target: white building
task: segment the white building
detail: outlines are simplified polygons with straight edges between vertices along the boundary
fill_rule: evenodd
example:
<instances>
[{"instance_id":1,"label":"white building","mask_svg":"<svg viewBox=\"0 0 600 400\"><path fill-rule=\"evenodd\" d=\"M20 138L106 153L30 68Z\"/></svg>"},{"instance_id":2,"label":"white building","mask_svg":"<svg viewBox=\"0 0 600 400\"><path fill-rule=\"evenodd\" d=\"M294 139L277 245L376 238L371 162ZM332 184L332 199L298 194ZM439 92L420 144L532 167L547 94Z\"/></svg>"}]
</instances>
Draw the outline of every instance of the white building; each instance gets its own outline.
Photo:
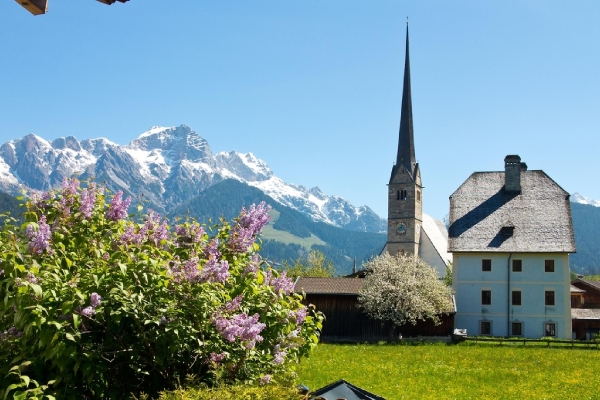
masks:
<instances>
[{"instance_id":1,"label":"white building","mask_svg":"<svg viewBox=\"0 0 600 400\"><path fill-rule=\"evenodd\" d=\"M455 292L457 312L455 318L455 328L466 328L469 335L513 336L536 338L547 336L571 339L569 256L575 249L569 194L541 170L528 171L525 163L520 163L520 156L510 155L505 158L505 172L475 172L450 196L450 221L448 251L453 254L453 288Z\"/></svg>"}]
</instances>

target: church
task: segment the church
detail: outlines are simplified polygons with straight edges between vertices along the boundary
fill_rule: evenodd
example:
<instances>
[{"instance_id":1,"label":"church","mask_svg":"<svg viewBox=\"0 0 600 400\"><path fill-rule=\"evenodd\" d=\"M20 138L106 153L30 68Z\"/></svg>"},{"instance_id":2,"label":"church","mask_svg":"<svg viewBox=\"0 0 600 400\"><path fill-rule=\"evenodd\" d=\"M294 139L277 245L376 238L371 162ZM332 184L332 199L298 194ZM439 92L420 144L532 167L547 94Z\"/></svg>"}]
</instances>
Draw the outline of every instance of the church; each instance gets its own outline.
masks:
<instances>
[{"instance_id":1,"label":"church","mask_svg":"<svg viewBox=\"0 0 600 400\"><path fill-rule=\"evenodd\" d=\"M401 254L416 254L435 269L440 277L444 276L452 257L447 251L448 233L443 222L423 213L423 188L420 169L415 154L411 91L408 25L406 35L406 50L402 101L397 156L396 161L392 169L388 187L388 225L387 242L381 253L387 252L392 255Z\"/></svg>"},{"instance_id":2,"label":"church","mask_svg":"<svg viewBox=\"0 0 600 400\"><path fill-rule=\"evenodd\" d=\"M388 232L387 241L382 251L392 254L418 254L423 260L436 269L439 276L443 277L452 257L447 251L448 233L444 223L422 212L423 190L419 166L416 162L413 131L408 32L407 26L406 39L406 53L400 127L397 158L392 170L388 186ZM321 340L330 342L341 341L358 342L388 340L391 326L390 321L382 322L368 317L358 306L357 299L364 282L365 271L361 270L345 277L298 277L294 289L298 293L304 293L306 304L313 304L327 316L321 335ZM454 318L455 310L449 313L441 315L441 325L435 325L432 320L418 321L416 325L407 324L402 327L402 333L405 337L428 336L448 336L454 327Z\"/></svg>"}]
</instances>

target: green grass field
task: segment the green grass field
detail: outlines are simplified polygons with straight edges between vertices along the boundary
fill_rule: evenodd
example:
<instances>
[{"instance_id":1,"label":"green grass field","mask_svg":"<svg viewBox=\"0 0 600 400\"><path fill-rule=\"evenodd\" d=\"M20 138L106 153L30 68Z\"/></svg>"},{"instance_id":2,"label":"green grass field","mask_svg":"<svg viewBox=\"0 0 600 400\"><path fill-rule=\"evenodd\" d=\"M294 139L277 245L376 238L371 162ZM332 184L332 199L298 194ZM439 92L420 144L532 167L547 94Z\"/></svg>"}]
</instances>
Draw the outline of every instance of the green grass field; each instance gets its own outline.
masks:
<instances>
[{"instance_id":1,"label":"green grass field","mask_svg":"<svg viewBox=\"0 0 600 400\"><path fill-rule=\"evenodd\" d=\"M344 379L389 400L402 399L600 399L600 351L595 349L540 348L523 346L459 345L342 345L320 344L309 358L302 361L298 369L299 381L314 390L340 379Z\"/></svg>"},{"instance_id":2,"label":"green grass field","mask_svg":"<svg viewBox=\"0 0 600 400\"><path fill-rule=\"evenodd\" d=\"M297 244L309 250L312 248L312 245L325 245L325 242L313 234L307 238L301 238L288 232L276 230L273 226L281 214L275 210L271 210L269 213L270 217L270 221L263 229L260 236L264 239L271 239L276 240L285 244Z\"/></svg>"}]
</instances>

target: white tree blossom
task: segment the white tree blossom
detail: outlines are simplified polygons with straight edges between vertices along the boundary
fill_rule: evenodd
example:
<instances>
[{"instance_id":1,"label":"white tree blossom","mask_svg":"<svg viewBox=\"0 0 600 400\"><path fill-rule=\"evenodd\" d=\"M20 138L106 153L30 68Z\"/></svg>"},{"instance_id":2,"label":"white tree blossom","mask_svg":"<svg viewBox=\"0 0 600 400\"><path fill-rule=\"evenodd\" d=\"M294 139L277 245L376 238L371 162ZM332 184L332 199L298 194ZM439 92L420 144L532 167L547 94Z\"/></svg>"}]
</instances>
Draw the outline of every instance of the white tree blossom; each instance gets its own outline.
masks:
<instances>
[{"instance_id":1,"label":"white tree blossom","mask_svg":"<svg viewBox=\"0 0 600 400\"><path fill-rule=\"evenodd\" d=\"M358 300L361 308L372 318L392 322L396 327L409 323L415 325L418 320L432 319L436 325L440 324L439 314L453 310L452 291L439 278L436 271L417 256L409 255L402 255L392 256L386 253L368 262L364 267L368 272L362 289L359 293Z\"/></svg>"}]
</instances>

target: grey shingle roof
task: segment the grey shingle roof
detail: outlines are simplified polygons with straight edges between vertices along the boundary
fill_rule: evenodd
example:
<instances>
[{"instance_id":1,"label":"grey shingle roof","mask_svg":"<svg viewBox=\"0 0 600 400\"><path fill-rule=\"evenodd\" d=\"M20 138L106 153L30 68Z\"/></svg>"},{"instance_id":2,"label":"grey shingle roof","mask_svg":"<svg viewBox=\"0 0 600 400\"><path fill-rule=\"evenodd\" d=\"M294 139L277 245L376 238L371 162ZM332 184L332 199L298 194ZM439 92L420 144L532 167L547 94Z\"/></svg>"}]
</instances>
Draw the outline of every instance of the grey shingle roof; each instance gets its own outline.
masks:
<instances>
[{"instance_id":1,"label":"grey shingle roof","mask_svg":"<svg viewBox=\"0 0 600 400\"><path fill-rule=\"evenodd\" d=\"M454 193L450 198L450 222L448 251L453 252L575 252L575 245L572 222L569 194L541 170L521 171L521 193L504 193L505 172L477 172L472 174ZM510 226L514 227L512 235L508 235L501 228Z\"/></svg>"},{"instance_id":2,"label":"grey shingle roof","mask_svg":"<svg viewBox=\"0 0 600 400\"><path fill-rule=\"evenodd\" d=\"M295 283L295 292L299 293L304 292L307 294L339 294L354 295L358 294L364 283L364 279L358 278L344 278L340 277L332 278L298 277Z\"/></svg>"}]
</instances>

